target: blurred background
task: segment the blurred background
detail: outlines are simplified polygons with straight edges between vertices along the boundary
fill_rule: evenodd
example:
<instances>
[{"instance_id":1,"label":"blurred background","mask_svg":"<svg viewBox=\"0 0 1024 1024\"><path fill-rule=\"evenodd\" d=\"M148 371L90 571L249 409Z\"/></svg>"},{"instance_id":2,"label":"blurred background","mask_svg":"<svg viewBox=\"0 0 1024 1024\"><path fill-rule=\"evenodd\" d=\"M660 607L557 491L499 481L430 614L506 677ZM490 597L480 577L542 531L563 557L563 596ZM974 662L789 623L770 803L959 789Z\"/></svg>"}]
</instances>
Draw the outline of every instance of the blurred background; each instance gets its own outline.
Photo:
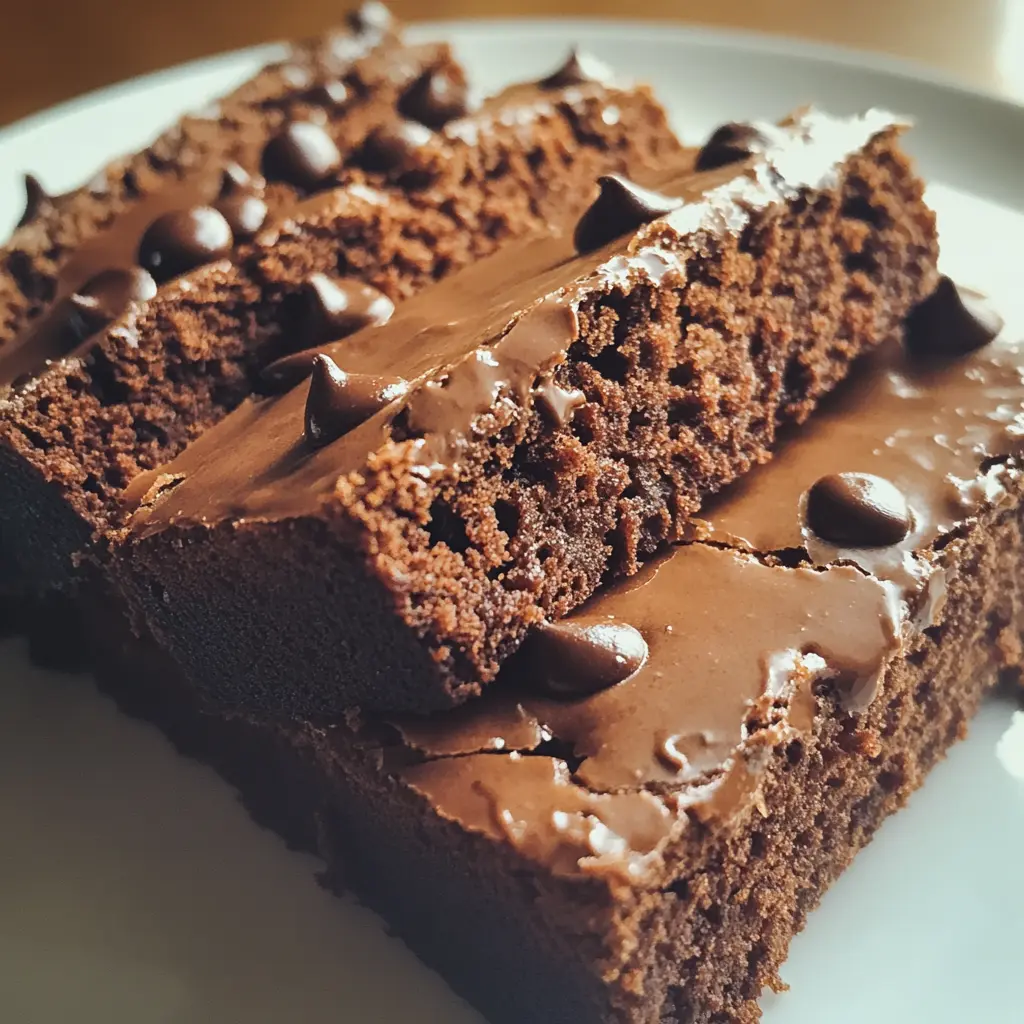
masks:
<instances>
[{"instance_id":1,"label":"blurred background","mask_svg":"<svg viewBox=\"0 0 1024 1024\"><path fill-rule=\"evenodd\" d=\"M136 0L11 0L0 13L0 125L94 88L197 57L261 42L312 33L340 19L349 5L345 0L296 0L259 4L246 0L173 0L169 3L140 3ZM405 20L521 15L579 15L662 19L786 34L885 52L917 61L983 88L1024 100L1024 0L677 0L456 0L392 0L389 6Z\"/></svg>"}]
</instances>

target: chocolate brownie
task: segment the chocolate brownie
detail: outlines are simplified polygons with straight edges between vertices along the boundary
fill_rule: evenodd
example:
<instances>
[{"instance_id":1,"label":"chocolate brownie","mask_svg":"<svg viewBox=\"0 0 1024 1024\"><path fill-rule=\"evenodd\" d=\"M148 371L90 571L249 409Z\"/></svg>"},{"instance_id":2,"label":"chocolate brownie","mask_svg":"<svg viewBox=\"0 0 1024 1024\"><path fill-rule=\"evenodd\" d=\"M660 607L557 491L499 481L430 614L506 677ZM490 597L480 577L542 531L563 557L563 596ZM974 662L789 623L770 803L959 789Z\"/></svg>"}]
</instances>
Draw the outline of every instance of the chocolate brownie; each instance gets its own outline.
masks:
<instances>
[{"instance_id":1,"label":"chocolate brownie","mask_svg":"<svg viewBox=\"0 0 1024 1024\"><path fill-rule=\"evenodd\" d=\"M168 465L134 482L127 499L142 502L116 555L116 570L136 614L179 661L198 689L220 704L297 717L337 713L350 706L424 712L478 695L533 625L568 614L606 580L631 573L660 544L678 536L707 497L769 455L779 426L802 421L857 357L900 331L904 315L935 283L936 229L890 116L877 112L844 120L805 111L780 125L716 132L699 156L700 173L645 178L643 187L609 176L571 238L558 235L513 246L408 302L388 324L303 358L312 382L274 401L249 401Z\"/></svg>"},{"instance_id":2,"label":"chocolate brownie","mask_svg":"<svg viewBox=\"0 0 1024 1024\"><path fill-rule=\"evenodd\" d=\"M858 365L809 423L782 440L778 454L702 511L702 539L671 550L558 624L540 627L481 699L428 718L378 718L351 712L331 725L256 722L200 714L191 689L169 671L149 714L175 714L174 734L214 760L263 819L326 857L333 878L356 893L494 1023L585 1024L592 1022L753 1023L762 987L781 987L778 971L792 939L827 887L965 730L980 697L1001 672L1020 670L1024 624L1024 479L1024 343L1018 333L991 340L1000 323L946 279L913 317L906 349L891 340ZM104 682L142 706L152 677L110 672Z\"/></svg>"},{"instance_id":3,"label":"chocolate brownie","mask_svg":"<svg viewBox=\"0 0 1024 1024\"><path fill-rule=\"evenodd\" d=\"M261 372L278 357L388 319L395 302L513 238L543 229L549 219L579 210L581 185L604 172L649 173L688 158L648 89L573 76L570 84L533 83L514 86L465 112L466 104L438 87L434 71L400 93L391 88L385 109L359 115L362 141L346 155L321 125L292 119L263 146L259 179L237 164L209 170L223 185L217 207L191 206L159 215L139 238L140 227L167 205L167 189L142 203L69 257L62 267L108 267L43 311L0 362L6 392L0 398L0 463L8 485L0 499L0 556L5 590L17 598L69 590L79 577L76 560L116 522L120 492L136 473L164 462L265 383ZM371 56L395 64L395 80L402 81L417 52L395 46ZM142 263L125 270L112 251Z\"/></svg>"}]
</instances>

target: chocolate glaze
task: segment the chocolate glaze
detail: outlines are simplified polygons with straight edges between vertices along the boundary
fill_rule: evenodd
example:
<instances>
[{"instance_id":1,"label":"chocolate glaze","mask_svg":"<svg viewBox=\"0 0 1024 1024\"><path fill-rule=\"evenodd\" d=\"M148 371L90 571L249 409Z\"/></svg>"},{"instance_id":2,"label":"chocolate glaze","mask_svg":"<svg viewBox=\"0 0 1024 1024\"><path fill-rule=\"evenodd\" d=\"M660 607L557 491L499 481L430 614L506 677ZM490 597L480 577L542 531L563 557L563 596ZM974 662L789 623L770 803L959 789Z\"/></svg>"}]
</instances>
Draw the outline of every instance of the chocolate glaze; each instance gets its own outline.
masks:
<instances>
[{"instance_id":1,"label":"chocolate glaze","mask_svg":"<svg viewBox=\"0 0 1024 1024\"><path fill-rule=\"evenodd\" d=\"M687 809L706 822L720 822L744 810L756 788L761 750L811 727L816 709L814 684L824 684L851 708L863 708L872 698L888 663L901 650L899 608L891 587L846 566L822 570L768 566L742 553L697 544L676 549L632 578L606 590L564 623L628 623L642 634L650 652L645 663L625 681L583 699L560 701L531 695L524 655L509 663L498 687L463 707L428 719L393 721L407 745L431 762L400 772L419 789L424 775L430 779L429 794L443 813L498 838L508 838L501 824L510 812L518 824L519 847L529 852L538 841L546 856L564 857L569 869L588 871L573 845L564 850L548 833L549 821L595 793L662 792L670 819ZM493 768L502 785L490 787L491 817L468 816L466 755L489 753L494 764L516 760L493 752L534 751L553 738L584 760L559 788L531 785L515 768ZM521 760L544 762L543 775L567 771L561 761L537 753ZM615 830L620 837L633 835L629 816ZM628 856L648 851L627 841L622 847Z\"/></svg>"},{"instance_id":2,"label":"chocolate glaze","mask_svg":"<svg viewBox=\"0 0 1024 1024\"><path fill-rule=\"evenodd\" d=\"M567 838L551 825L572 815L613 831L615 856L600 863L641 884L658 863L645 806L624 804L614 826L586 804L595 794L657 795L666 810L666 835L685 815L714 828L756 803L760 773L780 745L811 730L819 713L835 713L821 700L828 694L853 715L869 707L908 634L933 621L945 597L946 570L932 563L941 537L1001 499L1004 487L1016 478L1024 420L1024 343L1005 338L954 360L926 360L895 345L869 358L852 381L766 465L722 497L707 515L703 532L717 542L684 544L597 597L562 624L628 623L640 630L650 653L640 669L619 684L576 700L550 700L531 692L532 667L526 648L505 666L498 684L476 701L432 718L392 720L407 754L425 761L397 771L435 804L438 812L566 875L594 871L579 827ZM848 466L885 475L891 489L870 490L869 526L886 532L890 550L830 547L810 535L802 521L807 489L828 470ZM768 556L793 547L822 566L785 567ZM923 578L929 583L912 609L902 598ZM864 497L846 482L839 489L840 502ZM474 777L486 770L486 788L474 788ZM900 565L907 558L919 567L915 576ZM553 744L572 760L549 756ZM534 762L544 765L527 771L515 766Z\"/></svg>"},{"instance_id":3,"label":"chocolate glaze","mask_svg":"<svg viewBox=\"0 0 1024 1024\"><path fill-rule=\"evenodd\" d=\"M385 444L398 446L414 472L457 473L460 455L480 415L502 402L531 410L535 391L549 381L576 338L575 310L586 299L643 283L666 284L685 278L688 261L716 234L742 231L755 212L832 178L837 164L879 132L894 130L891 116L876 112L841 122L809 112L778 132L774 145L748 163L697 176L689 167L647 183L683 204L630 238L577 257L571 240L556 232L513 245L403 304L387 324L323 348L347 372L409 379L409 399L388 407L335 442L304 458L295 459L295 443L302 433L305 395L292 392L273 402L247 402L191 446L172 465L180 486L136 512L132 528L141 537L157 531L169 520L211 522L236 516L289 517L314 511L345 474L358 471L370 454ZM126 496L131 504L142 500L151 482L147 473L133 484Z\"/></svg>"},{"instance_id":4,"label":"chocolate glaze","mask_svg":"<svg viewBox=\"0 0 1024 1024\"><path fill-rule=\"evenodd\" d=\"M314 357L320 353L320 348L310 348L284 356L268 364L261 372L261 379L264 385L263 390L265 394L281 394L308 378L312 372Z\"/></svg>"},{"instance_id":5,"label":"chocolate glaze","mask_svg":"<svg viewBox=\"0 0 1024 1024\"><path fill-rule=\"evenodd\" d=\"M769 467L753 471L726 492L694 524L694 536L762 552L799 551L819 566L847 559L879 578L897 583L912 606L926 614L934 559L929 550L937 539L1006 494L1006 487L1021 475L1017 459L1024 445L1024 342L1007 333L992 344L958 359L926 359L895 345L873 353L821 406L812 429L800 429L780 448ZM838 472L868 474L886 479L906 500L913 524L901 539L886 546L869 547L830 543L806 524L806 493L821 477Z\"/></svg>"}]
</instances>

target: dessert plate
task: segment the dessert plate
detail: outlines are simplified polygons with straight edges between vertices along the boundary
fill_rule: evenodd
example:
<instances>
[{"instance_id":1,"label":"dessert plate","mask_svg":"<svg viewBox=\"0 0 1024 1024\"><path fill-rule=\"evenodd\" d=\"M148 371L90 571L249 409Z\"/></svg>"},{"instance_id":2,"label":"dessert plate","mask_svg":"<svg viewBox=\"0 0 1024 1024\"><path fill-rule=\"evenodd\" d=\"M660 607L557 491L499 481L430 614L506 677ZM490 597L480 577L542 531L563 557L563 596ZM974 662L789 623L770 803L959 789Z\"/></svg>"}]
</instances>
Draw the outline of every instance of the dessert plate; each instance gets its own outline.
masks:
<instances>
[{"instance_id":1,"label":"dessert plate","mask_svg":"<svg viewBox=\"0 0 1024 1024\"><path fill-rule=\"evenodd\" d=\"M276 838L254 826L213 772L179 757L155 730L121 716L84 678L34 670L17 640L0 647L0 1019L25 1024L232 1024L311 1020L421 1024L480 1024L480 1019L364 910L317 888L315 860L288 852ZM888 1024L1018 1020L1018 964L1024 914L1018 855L1024 844L1024 718L1008 693L987 701L970 733L826 896L795 943L783 973L791 991L763 999L766 1024ZM881 104L916 119L910 147L921 161L940 218L945 269L967 283L1019 302L1020 239L1024 238L1024 109L881 58L782 41L665 26L569 21L495 21L419 26L418 36L453 38L483 89L541 73L578 42L626 74L652 81L685 135L696 141L721 120L776 116L809 100L838 113ZM231 87L278 51L269 46L193 64L93 94L0 131L0 237L14 224L21 209L20 170L34 170L52 191L73 187L116 153L142 146L160 125Z\"/></svg>"}]
</instances>

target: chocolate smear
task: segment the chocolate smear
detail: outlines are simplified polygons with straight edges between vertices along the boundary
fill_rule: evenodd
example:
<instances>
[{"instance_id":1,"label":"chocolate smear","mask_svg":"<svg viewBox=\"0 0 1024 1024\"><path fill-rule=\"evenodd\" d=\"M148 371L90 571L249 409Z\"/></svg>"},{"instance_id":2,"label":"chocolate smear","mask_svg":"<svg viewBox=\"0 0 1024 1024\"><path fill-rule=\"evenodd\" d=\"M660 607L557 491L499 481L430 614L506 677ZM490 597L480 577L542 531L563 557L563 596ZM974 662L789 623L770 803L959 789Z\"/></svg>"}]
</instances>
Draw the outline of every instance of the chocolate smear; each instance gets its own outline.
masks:
<instances>
[{"instance_id":1,"label":"chocolate smear","mask_svg":"<svg viewBox=\"0 0 1024 1024\"><path fill-rule=\"evenodd\" d=\"M38 179L33 174L24 174L24 186L26 197L24 211L16 226L18 228L24 227L39 217L44 210L52 207L52 198L46 191Z\"/></svg>"}]
</instances>

